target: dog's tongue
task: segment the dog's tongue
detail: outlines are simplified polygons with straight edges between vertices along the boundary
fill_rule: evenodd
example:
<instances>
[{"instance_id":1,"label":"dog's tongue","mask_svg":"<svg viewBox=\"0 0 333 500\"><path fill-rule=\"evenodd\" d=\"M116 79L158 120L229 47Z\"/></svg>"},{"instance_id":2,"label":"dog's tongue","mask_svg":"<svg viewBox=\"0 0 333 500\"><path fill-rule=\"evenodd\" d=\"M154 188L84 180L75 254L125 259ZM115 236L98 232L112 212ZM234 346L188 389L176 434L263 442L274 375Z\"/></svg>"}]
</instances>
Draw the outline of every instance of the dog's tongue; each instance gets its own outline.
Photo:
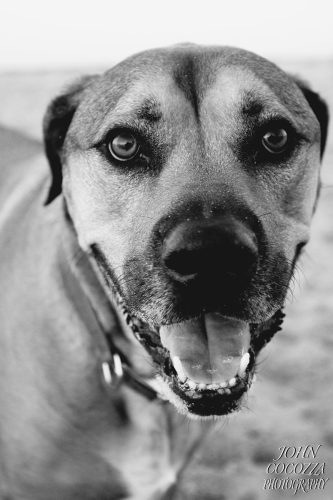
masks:
<instances>
[{"instance_id":1,"label":"dog's tongue","mask_svg":"<svg viewBox=\"0 0 333 500\"><path fill-rule=\"evenodd\" d=\"M216 313L209 313L200 318L161 327L160 332L161 341L164 347L169 350L173 364L181 380L188 378L197 383L209 384L226 382L238 373L242 357L248 350L250 343L249 325L244 322L224 317Z\"/></svg>"}]
</instances>

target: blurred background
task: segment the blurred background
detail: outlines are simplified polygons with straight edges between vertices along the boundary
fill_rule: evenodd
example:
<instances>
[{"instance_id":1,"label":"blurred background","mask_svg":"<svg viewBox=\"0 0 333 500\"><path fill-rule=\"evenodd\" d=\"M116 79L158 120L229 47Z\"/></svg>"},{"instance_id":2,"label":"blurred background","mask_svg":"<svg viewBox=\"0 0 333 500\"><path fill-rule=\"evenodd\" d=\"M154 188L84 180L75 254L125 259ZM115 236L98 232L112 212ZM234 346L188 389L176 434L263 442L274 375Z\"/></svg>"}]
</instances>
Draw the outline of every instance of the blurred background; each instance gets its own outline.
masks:
<instances>
[{"instance_id":1,"label":"blurred background","mask_svg":"<svg viewBox=\"0 0 333 500\"><path fill-rule=\"evenodd\" d=\"M147 48L183 42L240 46L271 59L284 69L303 77L322 95L333 110L333 15L331 2L322 0L282 0L271 2L260 0L205 0L133 1L96 0L92 2L72 0L43 1L37 0L11 0L0 4L0 164L19 162L42 151L41 121L47 104L72 78L84 73L102 71L130 54ZM206 446L196 458L196 464L187 473L188 485L182 499L225 500L260 500L295 497L289 490L264 491L262 486L267 478L266 468L281 446L322 445L316 461L326 462L325 477L330 479L323 491L315 490L306 495L314 499L333 500L333 334L333 142L330 134L322 171L323 185L320 202L314 219L312 239L299 265L288 301L286 325L261 355L257 382L251 391L244 411L218 425L218 430L208 438Z\"/></svg>"}]
</instances>

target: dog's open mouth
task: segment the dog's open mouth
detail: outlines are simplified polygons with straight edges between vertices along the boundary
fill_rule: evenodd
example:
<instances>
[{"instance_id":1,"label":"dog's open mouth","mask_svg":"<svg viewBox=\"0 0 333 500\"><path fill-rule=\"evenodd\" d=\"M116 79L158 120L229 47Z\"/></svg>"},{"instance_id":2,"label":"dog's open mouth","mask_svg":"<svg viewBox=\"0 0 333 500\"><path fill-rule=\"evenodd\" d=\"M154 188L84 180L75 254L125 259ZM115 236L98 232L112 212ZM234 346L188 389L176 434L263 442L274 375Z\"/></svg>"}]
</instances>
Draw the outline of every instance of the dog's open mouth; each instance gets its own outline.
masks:
<instances>
[{"instance_id":1,"label":"dog's open mouth","mask_svg":"<svg viewBox=\"0 0 333 500\"><path fill-rule=\"evenodd\" d=\"M269 321L261 325L247 323L239 320L226 317L218 313L204 313L197 317L178 323L161 326L153 329L135 318L123 306L123 311L136 336L149 353L155 364L158 372L159 390L182 412L190 416L209 417L225 415L238 409L253 380L256 357L261 349L280 328L284 315L280 309Z\"/></svg>"},{"instance_id":2,"label":"dog's open mouth","mask_svg":"<svg viewBox=\"0 0 333 500\"><path fill-rule=\"evenodd\" d=\"M169 386L185 403L189 411L199 415L224 414L234 409L235 403L247 389L250 383L251 362L250 339L250 328L246 323L224 317L216 313L207 313L198 318L175 324L161 327L159 332L162 345L168 352L169 358L169 365L165 367L165 375L168 379Z\"/></svg>"}]
</instances>

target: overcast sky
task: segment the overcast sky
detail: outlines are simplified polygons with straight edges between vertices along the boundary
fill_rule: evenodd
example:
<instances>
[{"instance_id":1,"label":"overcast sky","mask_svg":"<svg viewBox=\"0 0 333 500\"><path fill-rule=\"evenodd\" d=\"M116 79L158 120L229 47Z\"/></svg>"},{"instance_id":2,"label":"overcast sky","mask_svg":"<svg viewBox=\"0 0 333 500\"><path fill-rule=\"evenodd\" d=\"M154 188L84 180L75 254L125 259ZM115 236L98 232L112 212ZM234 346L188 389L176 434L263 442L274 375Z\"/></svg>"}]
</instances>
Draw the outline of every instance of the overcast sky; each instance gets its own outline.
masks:
<instances>
[{"instance_id":1,"label":"overcast sky","mask_svg":"<svg viewBox=\"0 0 333 500\"><path fill-rule=\"evenodd\" d=\"M154 0L89 0L0 0L0 70L17 69L36 69L69 68L96 65L106 66L142 49L188 41L206 44L222 44L239 46L269 57L296 58L320 58L333 57L333 0Z\"/></svg>"}]
</instances>

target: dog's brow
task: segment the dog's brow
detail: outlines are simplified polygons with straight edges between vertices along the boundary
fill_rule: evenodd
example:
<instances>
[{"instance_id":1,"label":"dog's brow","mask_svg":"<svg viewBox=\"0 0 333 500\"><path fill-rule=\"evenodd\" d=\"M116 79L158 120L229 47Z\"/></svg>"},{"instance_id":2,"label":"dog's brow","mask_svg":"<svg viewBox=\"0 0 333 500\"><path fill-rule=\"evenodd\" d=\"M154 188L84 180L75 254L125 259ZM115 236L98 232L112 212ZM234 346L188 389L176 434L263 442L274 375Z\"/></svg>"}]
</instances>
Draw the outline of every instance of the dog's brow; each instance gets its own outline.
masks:
<instances>
[{"instance_id":1,"label":"dog's brow","mask_svg":"<svg viewBox=\"0 0 333 500\"><path fill-rule=\"evenodd\" d=\"M135 109L135 113L138 119L153 122L160 120L162 116L162 112L159 104L155 98L147 98Z\"/></svg>"},{"instance_id":2,"label":"dog's brow","mask_svg":"<svg viewBox=\"0 0 333 500\"><path fill-rule=\"evenodd\" d=\"M264 106L262 102L260 102L256 96L254 96L252 92L246 92L243 96L242 101L242 105L241 109L242 113L248 116L254 116L260 114L263 110Z\"/></svg>"}]
</instances>

